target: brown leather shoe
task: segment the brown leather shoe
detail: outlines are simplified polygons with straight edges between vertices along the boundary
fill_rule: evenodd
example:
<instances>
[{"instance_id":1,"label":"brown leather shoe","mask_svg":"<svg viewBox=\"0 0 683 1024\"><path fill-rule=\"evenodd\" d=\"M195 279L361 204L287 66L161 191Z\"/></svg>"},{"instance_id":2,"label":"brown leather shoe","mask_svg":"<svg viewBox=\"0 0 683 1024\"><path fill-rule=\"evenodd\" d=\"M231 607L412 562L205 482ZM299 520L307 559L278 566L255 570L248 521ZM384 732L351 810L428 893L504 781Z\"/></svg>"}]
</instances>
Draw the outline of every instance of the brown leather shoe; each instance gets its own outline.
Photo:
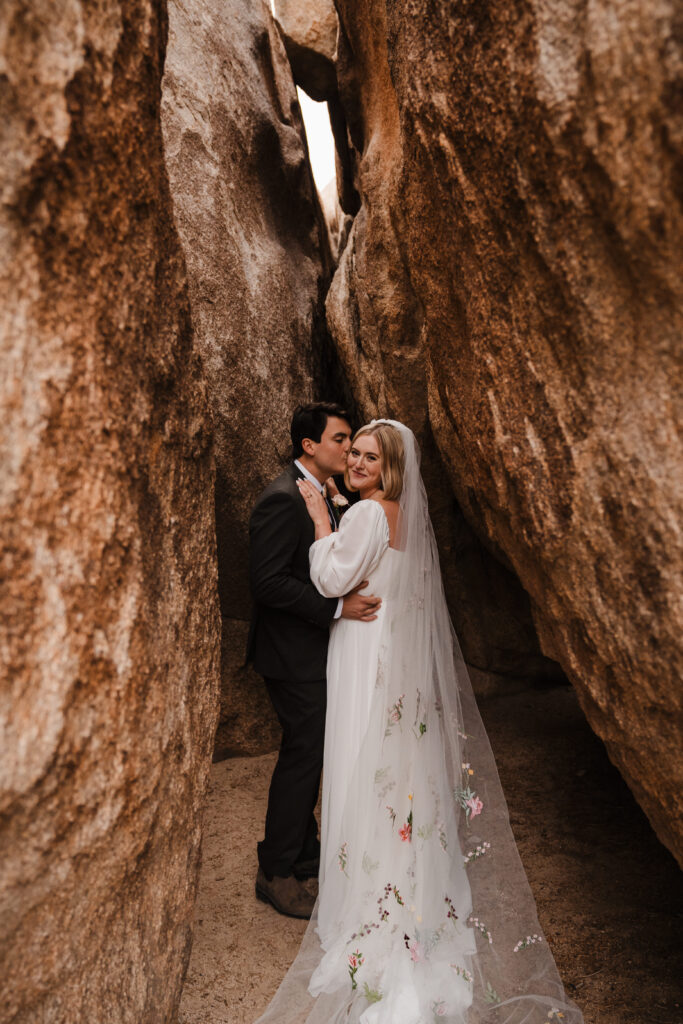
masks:
<instances>
[{"instance_id":1,"label":"brown leather shoe","mask_svg":"<svg viewBox=\"0 0 683 1024\"><path fill-rule=\"evenodd\" d=\"M310 919L315 903L315 897L302 882L298 881L293 875L286 877L275 876L269 881L260 866L256 878L255 890L256 896L259 900L269 903L281 914L297 918Z\"/></svg>"},{"instance_id":2,"label":"brown leather shoe","mask_svg":"<svg viewBox=\"0 0 683 1024\"><path fill-rule=\"evenodd\" d=\"M320 866L320 857L297 861L292 865L292 872L297 880L302 881L318 877Z\"/></svg>"}]
</instances>

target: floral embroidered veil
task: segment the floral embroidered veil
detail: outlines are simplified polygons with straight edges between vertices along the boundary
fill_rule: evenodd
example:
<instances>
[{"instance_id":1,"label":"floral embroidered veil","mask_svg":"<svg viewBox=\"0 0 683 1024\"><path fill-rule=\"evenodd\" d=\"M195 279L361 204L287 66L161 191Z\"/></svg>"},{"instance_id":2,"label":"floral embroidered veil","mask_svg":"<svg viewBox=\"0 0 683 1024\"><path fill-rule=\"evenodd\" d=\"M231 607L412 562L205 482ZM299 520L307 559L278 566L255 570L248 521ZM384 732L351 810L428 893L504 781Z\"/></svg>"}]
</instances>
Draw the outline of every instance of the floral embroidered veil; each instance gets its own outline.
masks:
<instances>
[{"instance_id":1,"label":"floral embroidered veil","mask_svg":"<svg viewBox=\"0 0 683 1024\"><path fill-rule=\"evenodd\" d=\"M402 435L405 453L405 479L401 500L400 563L385 625L369 723L361 744L345 804L343 831L334 873L321 875L321 895L333 913L314 914L296 959L259 1024L432 1024L433 1020L461 1024L582 1024L582 1013L567 999L537 918L535 905L515 844L496 767L446 605L434 536L419 468L419 450L412 432L399 422L387 421Z\"/></svg>"}]
</instances>

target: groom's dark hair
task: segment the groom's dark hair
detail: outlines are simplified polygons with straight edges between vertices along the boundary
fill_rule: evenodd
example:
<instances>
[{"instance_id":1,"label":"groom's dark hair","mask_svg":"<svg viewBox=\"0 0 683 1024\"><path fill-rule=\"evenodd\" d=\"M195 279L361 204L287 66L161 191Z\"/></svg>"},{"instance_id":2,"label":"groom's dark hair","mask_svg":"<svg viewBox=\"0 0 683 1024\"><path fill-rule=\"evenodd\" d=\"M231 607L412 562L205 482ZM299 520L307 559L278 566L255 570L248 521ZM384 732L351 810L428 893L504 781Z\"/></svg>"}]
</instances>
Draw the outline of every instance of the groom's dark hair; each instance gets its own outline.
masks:
<instances>
[{"instance_id":1,"label":"groom's dark hair","mask_svg":"<svg viewBox=\"0 0 683 1024\"><path fill-rule=\"evenodd\" d=\"M329 417L336 417L351 423L349 413L336 403L322 402L299 404L294 411L291 424L291 436L293 448L293 458L299 458L303 453L302 442L306 437L319 444Z\"/></svg>"}]
</instances>

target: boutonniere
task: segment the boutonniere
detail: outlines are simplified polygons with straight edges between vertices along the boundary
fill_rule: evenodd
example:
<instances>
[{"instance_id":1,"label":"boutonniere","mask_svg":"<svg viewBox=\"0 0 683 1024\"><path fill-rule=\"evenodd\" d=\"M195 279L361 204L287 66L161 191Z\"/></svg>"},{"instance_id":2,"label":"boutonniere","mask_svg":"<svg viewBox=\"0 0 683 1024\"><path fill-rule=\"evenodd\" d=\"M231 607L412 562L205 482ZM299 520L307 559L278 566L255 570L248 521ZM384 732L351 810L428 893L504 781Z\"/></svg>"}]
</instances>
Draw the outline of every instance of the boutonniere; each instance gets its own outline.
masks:
<instances>
[{"instance_id":1,"label":"boutonniere","mask_svg":"<svg viewBox=\"0 0 683 1024\"><path fill-rule=\"evenodd\" d=\"M332 508L337 525L339 524L344 513L348 510L349 502L347 498L339 492L331 498Z\"/></svg>"}]
</instances>

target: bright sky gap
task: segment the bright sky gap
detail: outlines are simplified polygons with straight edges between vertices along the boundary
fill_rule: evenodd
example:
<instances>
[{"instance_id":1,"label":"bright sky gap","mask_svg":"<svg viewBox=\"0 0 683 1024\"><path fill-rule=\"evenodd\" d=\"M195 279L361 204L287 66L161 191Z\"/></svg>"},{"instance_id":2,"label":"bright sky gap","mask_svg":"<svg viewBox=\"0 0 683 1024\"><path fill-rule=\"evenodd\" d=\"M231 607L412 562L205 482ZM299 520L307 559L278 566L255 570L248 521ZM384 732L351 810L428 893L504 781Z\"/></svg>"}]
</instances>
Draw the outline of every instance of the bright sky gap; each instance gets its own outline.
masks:
<instances>
[{"instance_id":1,"label":"bright sky gap","mask_svg":"<svg viewBox=\"0 0 683 1024\"><path fill-rule=\"evenodd\" d=\"M307 94L297 87L297 91L306 132L310 157L314 179L319 193L321 193L325 187L335 176L335 159L334 142L330 124L327 103L313 101Z\"/></svg>"}]
</instances>

